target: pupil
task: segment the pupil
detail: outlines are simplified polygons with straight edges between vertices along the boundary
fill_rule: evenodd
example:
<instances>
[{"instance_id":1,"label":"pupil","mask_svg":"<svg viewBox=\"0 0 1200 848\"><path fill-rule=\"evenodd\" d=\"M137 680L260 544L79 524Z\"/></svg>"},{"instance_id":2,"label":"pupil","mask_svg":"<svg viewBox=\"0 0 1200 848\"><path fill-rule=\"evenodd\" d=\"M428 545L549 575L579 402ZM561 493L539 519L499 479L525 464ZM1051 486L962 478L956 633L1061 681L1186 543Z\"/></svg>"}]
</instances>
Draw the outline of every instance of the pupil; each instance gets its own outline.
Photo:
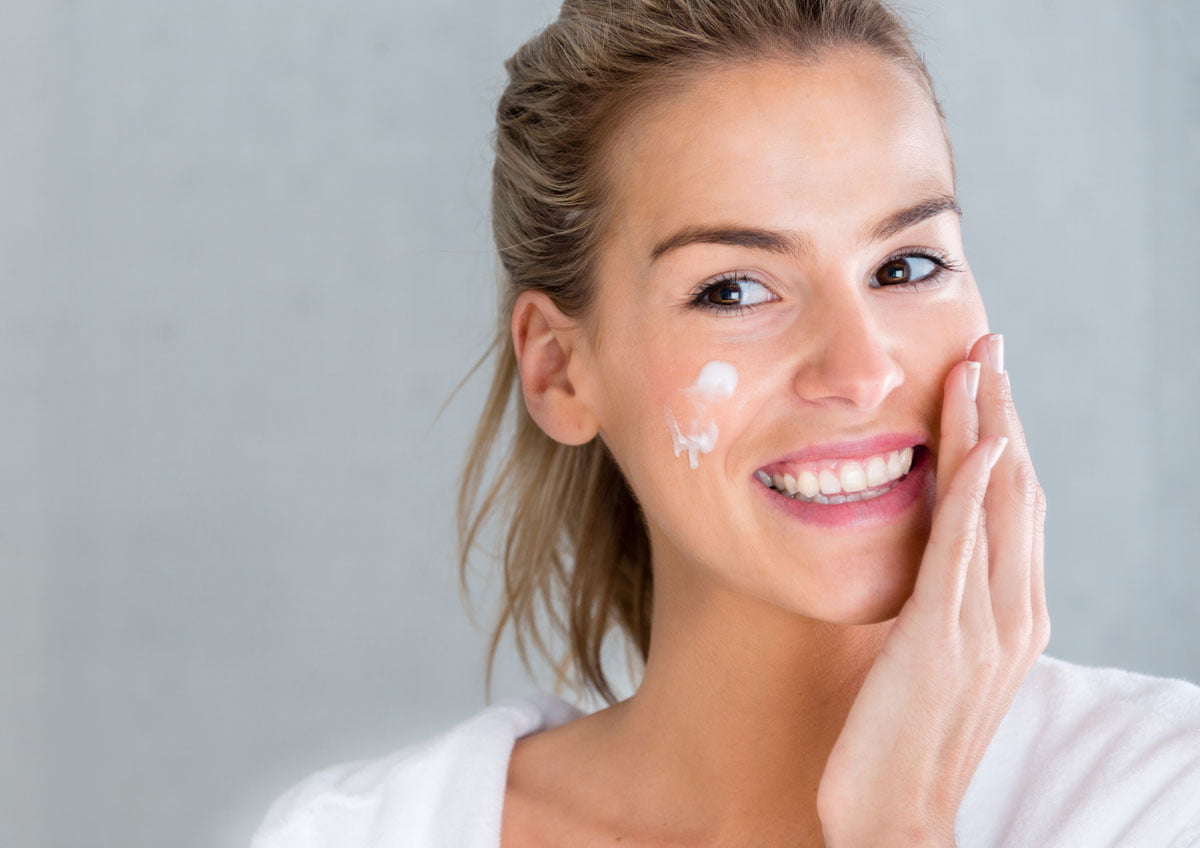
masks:
<instances>
[{"instance_id":1,"label":"pupil","mask_svg":"<svg viewBox=\"0 0 1200 848\"><path fill-rule=\"evenodd\" d=\"M891 264L889 269L885 271L886 275L891 279L895 281L906 281L908 276L907 268L900 260L896 260Z\"/></svg>"},{"instance_id":2,"label":"pupil","mask_svg":"<svg viewBox=\"0 0 1200 848\"><path fill-rule=\"evenodd\" d=\"M736 303L740 302L740 291L735 285L727 284L720 287L717 291L719 298L725 303Z\"/></svg>"}]
</instances>

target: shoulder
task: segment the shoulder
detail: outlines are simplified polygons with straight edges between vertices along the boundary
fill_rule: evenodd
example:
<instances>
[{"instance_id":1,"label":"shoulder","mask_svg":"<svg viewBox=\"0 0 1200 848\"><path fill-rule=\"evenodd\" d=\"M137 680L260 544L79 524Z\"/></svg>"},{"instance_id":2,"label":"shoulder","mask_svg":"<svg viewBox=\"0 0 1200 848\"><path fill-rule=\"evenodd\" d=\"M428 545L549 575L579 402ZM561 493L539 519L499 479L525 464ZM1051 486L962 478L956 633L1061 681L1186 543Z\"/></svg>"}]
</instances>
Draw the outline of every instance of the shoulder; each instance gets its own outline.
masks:
<instances>
[{"instance_id":1,"label":"shoulder","mask_svg":"<svg viewBox=\"0 0 1200 848\"><path fill-rule=\"evenodd\" d=\"M1100 844L1186 846L1200 843L1200 687L1187 681L1153 676L1115 668L1088 667L1045 656L1036 661L991 743L960 807L960 824L965 828L961 845L1079 845Z\"/></svg>"},{"instance_id":2,"label":"shoulder","mask_svg":"<svg viewBox=\"0 0 1200 848\"><path fill-rule=\"evenodd\" d=\"M1135 707L1139 715L1150 714L1171 723L1181 723L1195 729L1200 726L1200 686L1186 680L1154 676L1117 668L1084 666L1044 655L1035 663L1022 690L1023 695L1061 706L1071 707L1088 714L1097 706Z\"/></svg>"},{"instance_id":3,"label":"shoulder","mask_svg":"<svg viewBox=\"0 0 1200 848\"><path fill-rule=\"evenodd\" d=\"M500 816L509 758L515 741L522 736L565 723L582 714L578 708L553 694L541 693L501 700L431 738L377 759L353 761L321 769L297 783L273 801L253 838L250 848L304 848L333 845L354 848L400 840L397 844L424 844L487 845L493 828L498 841Z\"/></svg>"}]
</instances>

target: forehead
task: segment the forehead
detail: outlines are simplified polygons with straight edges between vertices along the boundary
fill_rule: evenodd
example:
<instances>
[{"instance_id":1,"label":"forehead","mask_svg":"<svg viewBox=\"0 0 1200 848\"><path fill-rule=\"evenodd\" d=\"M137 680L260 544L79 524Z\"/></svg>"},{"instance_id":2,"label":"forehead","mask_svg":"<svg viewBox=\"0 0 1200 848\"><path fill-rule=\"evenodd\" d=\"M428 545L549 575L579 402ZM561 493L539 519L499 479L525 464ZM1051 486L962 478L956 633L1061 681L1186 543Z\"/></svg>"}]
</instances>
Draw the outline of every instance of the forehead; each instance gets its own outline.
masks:
<instances>
[{"instance_id":1,"label":"forehead","mask_svg":"<svg viewBox=\"0 0 1200 848\"><path fill-rule=\"evenodd\" d=\"M819 243L821 233L857 234L865 225L935 189L953 194L951 164L935 106L917 81L873 53L849 50L836 52L814 65L765 61L700 72L679 91L629 117L612 141L607 161L608 187L615 202L614 239L644 257L656 238L682 225L720 222L813 232Z\"/></svg>"}]
</instances>

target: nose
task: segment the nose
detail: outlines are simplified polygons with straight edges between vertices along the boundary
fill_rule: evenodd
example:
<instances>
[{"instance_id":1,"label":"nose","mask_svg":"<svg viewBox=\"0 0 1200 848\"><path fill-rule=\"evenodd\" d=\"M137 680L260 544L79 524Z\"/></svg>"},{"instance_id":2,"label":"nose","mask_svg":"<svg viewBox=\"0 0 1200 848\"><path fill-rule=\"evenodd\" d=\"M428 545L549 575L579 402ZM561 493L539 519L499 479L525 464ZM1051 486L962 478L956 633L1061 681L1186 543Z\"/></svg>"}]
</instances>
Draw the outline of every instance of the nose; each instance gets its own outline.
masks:
<instances>
[{"instance_id":1,"label":"nose","mask_svg":"<svg viewBox=\"0 0 1200 848\"><path fill-rule=\"evenodd\" d=\"M813 303L810 319L800 331L813 343L805 346L805 355L798 365L794 383L797 394L810 403L843 403L865 411L878 407L891 391L903 383L904 372L889 350L888 341L871 310L870 298L857 291L846 291L820 305Z\"/></svg>"}]
</instances>

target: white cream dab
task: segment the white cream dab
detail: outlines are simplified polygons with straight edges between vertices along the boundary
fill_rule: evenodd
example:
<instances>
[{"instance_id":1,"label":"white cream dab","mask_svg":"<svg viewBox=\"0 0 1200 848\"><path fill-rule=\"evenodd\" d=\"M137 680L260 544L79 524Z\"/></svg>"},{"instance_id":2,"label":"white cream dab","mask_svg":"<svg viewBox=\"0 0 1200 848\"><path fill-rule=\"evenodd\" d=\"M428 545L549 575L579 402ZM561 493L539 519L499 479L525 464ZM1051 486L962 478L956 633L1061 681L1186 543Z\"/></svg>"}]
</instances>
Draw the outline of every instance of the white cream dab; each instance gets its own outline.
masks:
<instances>
[{"instance_id":1,"label":"white cream dab","mask_svg":"<svg viewBox=\"0 0 1200 848\"><path fill-rule=\"evenodd\" d=\"M712 403L732 397L739 379L735 367L728 362L713 360L704 365L694 383L681 391L674 401L665 406L664 412L672 438L674 454L678 458L686 449L691 469L698 468L699 455L713 450L718 436L718 427L707 411Z\"/></svg>"}]
</instances>

